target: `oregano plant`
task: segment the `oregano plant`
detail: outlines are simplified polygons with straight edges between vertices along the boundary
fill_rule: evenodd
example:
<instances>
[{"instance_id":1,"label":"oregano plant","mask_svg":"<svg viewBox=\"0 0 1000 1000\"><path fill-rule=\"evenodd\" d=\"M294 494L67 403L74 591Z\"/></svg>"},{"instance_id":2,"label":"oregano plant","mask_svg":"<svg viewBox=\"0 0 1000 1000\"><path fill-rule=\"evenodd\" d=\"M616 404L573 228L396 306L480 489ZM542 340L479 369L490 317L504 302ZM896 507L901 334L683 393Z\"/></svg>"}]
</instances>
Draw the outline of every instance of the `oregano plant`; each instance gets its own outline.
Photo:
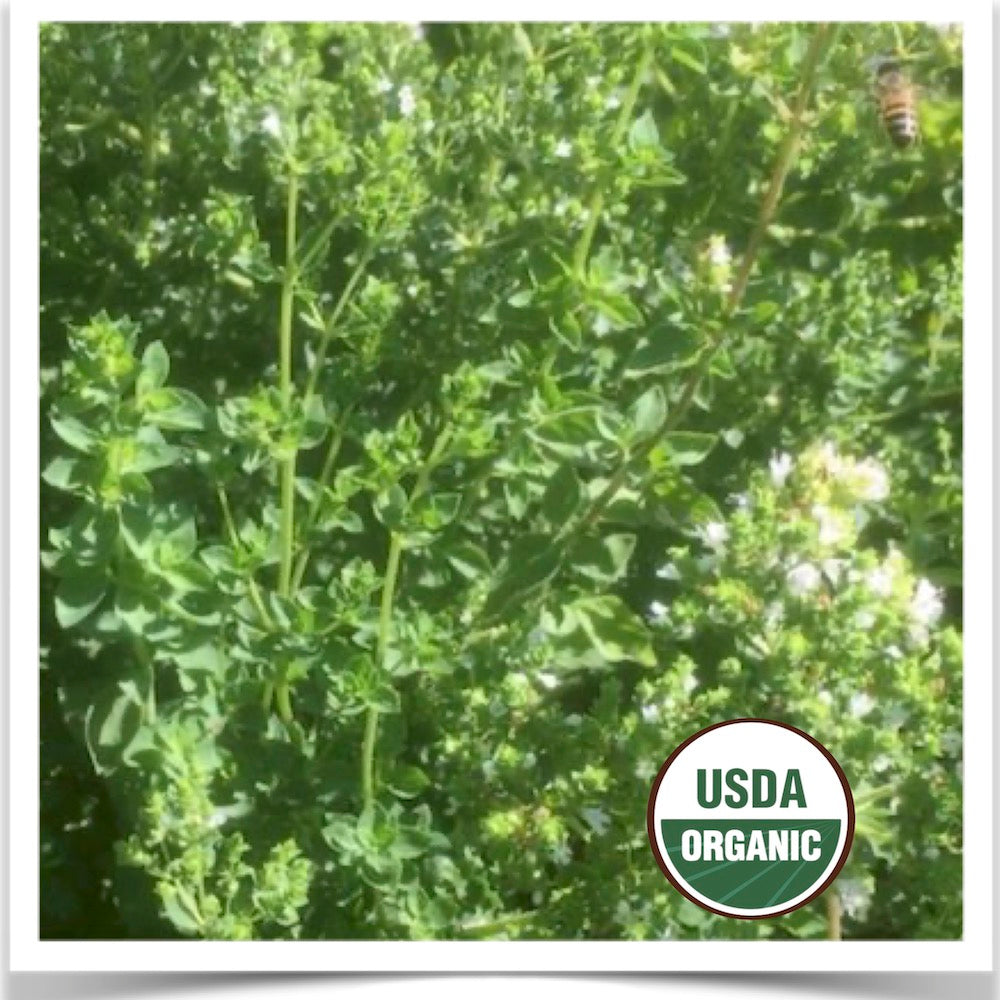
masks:
<instances>
[{"instance_id":1,"label":"oregano plant","mask_svg":"<svg viewBox=\"0 0 1000 1000\"><path fill-rule=\"evenodd\" d=\"M944 76L960 65L960 38L925 25L331 24L43 26L43 291L45 447L43 677L53 695L44 720L67 732L113 845L88 889L113 909L117 936L229 939L726 938L960 935L961 904L960 404L961 109L943 97L918 152L897 154L860 98L867 50L902 45ZM858 838L847 869L826 897L777 921L730 921L697 909L662 879L644 838L649 783L668 752L701 726L744 715L779 719L809 731L837 756L855 787ZM72 838L49 823L49 881L62 886L78 861ZM49 926L72 927L76 896ZM863 148L873 164L844 185Z\"/></svg>"}]
</instances>

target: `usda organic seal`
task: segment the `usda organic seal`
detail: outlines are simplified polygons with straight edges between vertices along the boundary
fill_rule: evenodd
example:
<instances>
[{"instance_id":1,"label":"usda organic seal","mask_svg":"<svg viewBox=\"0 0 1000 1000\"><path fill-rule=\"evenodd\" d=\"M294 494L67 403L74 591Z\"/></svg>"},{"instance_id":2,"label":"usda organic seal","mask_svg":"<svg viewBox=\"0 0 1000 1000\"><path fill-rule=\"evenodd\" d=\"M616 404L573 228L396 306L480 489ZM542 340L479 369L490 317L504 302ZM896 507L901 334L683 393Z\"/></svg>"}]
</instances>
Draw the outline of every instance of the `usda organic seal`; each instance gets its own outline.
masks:
<instances>
[{"instance_id":1,"label":"usda organic seal","mask_svg":"<svg viewBox=\"0 0 1000 1000\"><path fill-rule=\"evenodd\" d=\"M737 719L711 726L691 736L668 757L653 783L647 813L648 835L657 863L670 882L691 901L716 914L755 920L787 913L804 905L828 888L846 861L853 839L855 816L852 796L845 774L831 754L811 736L786 724L760 719Z\"/></svg>"}]
</instances>

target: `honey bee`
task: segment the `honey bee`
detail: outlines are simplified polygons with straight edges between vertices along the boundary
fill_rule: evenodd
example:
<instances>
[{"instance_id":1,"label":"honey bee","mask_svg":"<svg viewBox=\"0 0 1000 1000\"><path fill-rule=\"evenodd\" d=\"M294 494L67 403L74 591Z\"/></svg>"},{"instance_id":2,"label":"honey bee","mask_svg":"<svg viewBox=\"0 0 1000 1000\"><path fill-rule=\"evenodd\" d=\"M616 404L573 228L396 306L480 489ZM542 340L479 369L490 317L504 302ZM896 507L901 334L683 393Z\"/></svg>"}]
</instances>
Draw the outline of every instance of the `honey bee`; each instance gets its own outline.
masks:
<instances>
[{"instance_id":1,"label":"honey bee","mask_svg":"<svg viewBox=\"0 0 1000 1000\"><path fill-rule=\"evenodd\" d=\"M905 149L914 145L919 140L919 125L917 109L917 89L904 71L899 60L892 58L881 58L875 63L875 87L881 116L886 129L896 148Z\"/></svg>"}]
</instances>

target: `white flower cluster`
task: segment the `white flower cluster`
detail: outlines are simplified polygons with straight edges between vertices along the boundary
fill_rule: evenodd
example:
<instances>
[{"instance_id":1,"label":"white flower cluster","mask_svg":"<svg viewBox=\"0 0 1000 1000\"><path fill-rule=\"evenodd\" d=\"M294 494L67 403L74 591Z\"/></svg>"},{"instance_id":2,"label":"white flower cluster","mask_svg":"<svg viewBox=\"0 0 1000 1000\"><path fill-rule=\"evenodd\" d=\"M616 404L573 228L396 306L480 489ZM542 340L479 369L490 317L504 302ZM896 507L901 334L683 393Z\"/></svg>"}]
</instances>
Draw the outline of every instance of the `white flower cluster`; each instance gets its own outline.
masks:
<instances>
[{"instance_id":1,"label":"white flower cluster","mask_svg":"<svg viewBox=\"0 0 1000 1000\"><path fill-rule=\"evenodd\" d=\"M834 443L827 441L820 446L805 453L799 461L805 475L819 476L839 487L849 500L876 502L886 499L889 494L889 478L886 468L874 458L867 457L859 461L839 454ZM770 475L773 485L779 489L783 487L796 464L792 456L785 452L772 455L769 464Z\"/></svg>"}]
</instances>

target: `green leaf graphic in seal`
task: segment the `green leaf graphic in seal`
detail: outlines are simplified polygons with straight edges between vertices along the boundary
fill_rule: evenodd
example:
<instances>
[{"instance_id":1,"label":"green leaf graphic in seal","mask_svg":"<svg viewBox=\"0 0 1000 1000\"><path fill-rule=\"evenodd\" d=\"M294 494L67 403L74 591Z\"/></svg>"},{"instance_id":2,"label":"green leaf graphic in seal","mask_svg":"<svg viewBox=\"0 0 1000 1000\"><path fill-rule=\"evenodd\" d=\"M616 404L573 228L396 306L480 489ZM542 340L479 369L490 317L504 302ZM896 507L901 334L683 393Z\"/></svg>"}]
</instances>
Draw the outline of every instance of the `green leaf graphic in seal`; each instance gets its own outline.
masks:
<instances>
[{"instance_id":1,"label":"green leaf graphic in seal","mask_svg":"<svg viewBox=\"0 0 1000 1000\"><path fill-rule=\"evenodd\" d=\"M836 819L770 820L741 821L672 819L660 821L663 839L671 865L685 882L698 893L726 907L751 910L773 908L794 899L815 884L830 864L840 837L841 821ZM767 860L721 860L717 858L690 860L684 858L681 847L684 831L696 831L701 834L708 830L720 831L724 838L729 831L740 831L744 845L748 845L753 831L760 830L766 843L772 830L779 835L772 839L788 844L787 851L777 851ZM791 846L796 830L800 836L809 829L819 833L818 858L813 860L793 859L794 852Z\"/></svg>"}]
</instances>

